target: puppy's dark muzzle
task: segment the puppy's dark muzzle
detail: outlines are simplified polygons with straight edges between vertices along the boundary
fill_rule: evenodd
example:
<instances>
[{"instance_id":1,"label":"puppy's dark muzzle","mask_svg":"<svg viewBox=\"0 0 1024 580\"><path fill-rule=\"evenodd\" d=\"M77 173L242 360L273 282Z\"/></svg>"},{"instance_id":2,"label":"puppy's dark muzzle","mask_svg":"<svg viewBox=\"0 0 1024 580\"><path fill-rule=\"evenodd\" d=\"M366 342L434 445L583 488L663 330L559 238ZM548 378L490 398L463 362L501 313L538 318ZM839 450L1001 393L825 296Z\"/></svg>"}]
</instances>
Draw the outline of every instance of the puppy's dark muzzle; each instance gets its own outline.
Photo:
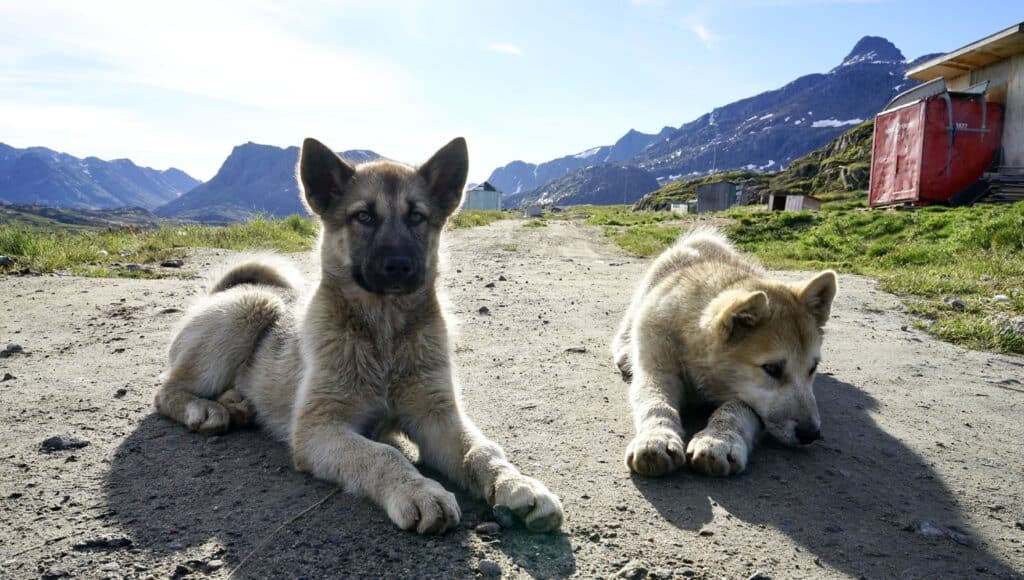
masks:
<instances>
[{"instance_id":1,"label":"puppy's dark muzzle","mask_svg":"<svg viewBox=\"0 0 1024 580\"><path fill-rule=\"evenodd\" d=\"M415 291L422 283L422 277L416 264L412 258L404 255L386 255L379 258L373 263L368 281L375 291L379 293L407 293Z\"/></svg>"},{"instance_id":2,"label":"puppy's dark muzzle","mask_svg":"<svg viewBox=\"0 0 1024 580\"><path fill-rule=\"evenodd\" d=\"M815 427L810 427L798 426L795 430L796 437L800 444L807 445L821 439L821 434L819 429Z\"/></svg>"}]
</instances>

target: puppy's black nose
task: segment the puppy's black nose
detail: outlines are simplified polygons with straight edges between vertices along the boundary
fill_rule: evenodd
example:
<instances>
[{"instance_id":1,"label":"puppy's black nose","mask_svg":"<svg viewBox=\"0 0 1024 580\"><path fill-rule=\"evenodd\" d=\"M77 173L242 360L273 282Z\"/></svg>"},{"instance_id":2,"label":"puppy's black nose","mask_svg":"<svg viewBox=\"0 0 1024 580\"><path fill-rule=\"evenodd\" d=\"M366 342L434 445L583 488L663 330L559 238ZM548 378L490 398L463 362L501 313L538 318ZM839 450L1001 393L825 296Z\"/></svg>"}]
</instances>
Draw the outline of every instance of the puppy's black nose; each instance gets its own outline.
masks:
<instances>
[{"instance_id":1,"label":"puppy's black nose","mask_svg":"<svg viewBox=\"0 0 1024 580\"><path fill-rule=\"evenodd\" d=\"M386 276L399 278L407 276L412 273L413 267L412 261L409 257L403 256L385 256L382 265L383 272Z\"/></svg>"},{"instance_id":2,"label":"puppy's black nose","mask_svg":"<svg viewBox=\"0 0 1024 580\"><path fill-rule=\"evenodd\" d=\"M821 434L819 428L813 427L797 426L795 433L799 443L805 445L810 444L821 438Z\"/></svg>"}]
</instances>

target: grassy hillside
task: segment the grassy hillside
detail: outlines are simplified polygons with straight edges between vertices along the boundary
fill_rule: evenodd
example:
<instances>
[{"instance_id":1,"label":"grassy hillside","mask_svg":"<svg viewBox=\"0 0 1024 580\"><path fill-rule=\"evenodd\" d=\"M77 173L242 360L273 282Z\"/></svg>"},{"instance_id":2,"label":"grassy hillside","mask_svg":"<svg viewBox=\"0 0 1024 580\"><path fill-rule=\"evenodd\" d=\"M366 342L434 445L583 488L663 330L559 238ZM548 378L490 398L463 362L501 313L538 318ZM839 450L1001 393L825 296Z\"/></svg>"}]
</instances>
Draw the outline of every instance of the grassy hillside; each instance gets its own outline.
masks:
<instances>
[{"instance_id":1,"label":"grassy hillside","mask_svg":"<svg viewBox=\"0 0 1024 580\"><path fill-rule=\"evenodd\" d=\"M754 193L754 198L764 197L773 192L808 194L827 200L845 199L864 196L853 194L867 188L870 170L871 147L874 121L869 120L849 130L825 146L791 163L785 170L774 173L758 173L746 171L733 171L669 183L641 199L632 207L637 210L667 210L671 203L695 201L697 185L721 181L731 181Z\"/></svg>"},{"instance_id":2,"label":"grassy hillside","mask_svg":"<svg viewBox=\"0 0 1024 580\"><path fill-rule=\"evenodd\" d=\"M312 247L316 233L316 223L298 215L281 220L257 218L245 223L222 227L201 226L196 224L164 226L154 230L144 231L134 228L108 229L50 229L23 223L6 225L0 229L0 254L13 260L14 266L0 266L0 274L19 271L44 272L60 271L89 276L150 277L157 274L143 269L128 270L116 264L152 264L168 258L183 257L186 248L206 247L236 250L266 249L285 252L306 250Z\"/></svg>"}]
</instances>

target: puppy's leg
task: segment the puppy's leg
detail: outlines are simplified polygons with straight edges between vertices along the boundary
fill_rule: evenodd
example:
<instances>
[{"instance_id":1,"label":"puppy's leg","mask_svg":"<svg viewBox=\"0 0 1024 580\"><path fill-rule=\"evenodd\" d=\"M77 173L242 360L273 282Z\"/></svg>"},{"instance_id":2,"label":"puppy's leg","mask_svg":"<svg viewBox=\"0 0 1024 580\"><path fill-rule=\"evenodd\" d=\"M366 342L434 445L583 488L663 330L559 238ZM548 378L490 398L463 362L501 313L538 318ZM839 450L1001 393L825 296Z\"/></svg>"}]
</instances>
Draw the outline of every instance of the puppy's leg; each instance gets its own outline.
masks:
<instances>
[{"instance_id":1,"label":"puppy's leg","mask_svg":"<svg viewBox=\"0 0 1024 580\"><path fill-rule=\"evenodd\" d=\"M415 529L419 534L440 533L458 524L461 514L456 498L438 483L421 475L403 454L392 446L369 440L353 429L364 412L334 398L309 397L303 402L292 432L292 453L296 469L311 472L314 476L342 485L348 492L368 497L385 509L390 519L402 529Z\"/></svg>"},{"instance_id":2,"label":"puppy's leg","mask_svg":"<svg viewBox=\"0 0 1024 580\"><path fill-rule=\"evenodd\" d=\"M531 531L546 532L558 529L563 521L563 510L559 498L538 480L524 475L508 461L501 447L486 438L460 409L448 373L442 373L431 382L409 389L400 410L403 428L419 448L425 463L438 470L477 496L485 498L492 507L503 506L520 518Z\"/></svg>"},{"instance_id":3,"label":"puppy's leg","mask_svg":"<svg viewBox=\"0 0 1024 580\"><path fill-rule=\"evenodd\" d=\"M709 475L722 476L741 473L745 468L748 456L757 437L762 431L761 421L750 407L737 399L725 403L714 411L706 428L699 432L691 439L687 448L687 455L694 470Z\"/></svg>"},{"instance_id":4,"label":"puppy's leg","mask_svg":"<svg viewBox=\"0 0 1024 580\"><path fill-rule=\"evenodd\" d=\"M630 360L632 325L632 317L629 312L623 319L617 332L616 333L611 347L614 361L621 374L623 381L629 382L632 377L631 361Z\"/></svg>"},{"instance_id":5,"label":"puppy's leg","mask_svg":"<svg viewBox=\"0 0 1024 580\"><path fill-rule=\"evenodd\" d=\"M219 402L195 396L192 390L193 381L189 379L185 371L174 369L156 394L154 401L157 411L166 416L185 425L191 430L208 435L220 434L227 431L231 423L231 415L226 407Z\"/></svg>"},{"instance_id":6,"label":"puppy's leg","mask_svg":"<svg viewBox=\"0 0 1024 580\"><path fill-rule=\"evenodd\" d=\"M638 366L634 371L629 393L630 404L633 409L636 435L627 448L625 460L626 464L633 472L646 477L658 477L672 472L685 465L685 446L683 442L683 430L678 409L682 394L682 381L677 375L662 373L652 373Z\"/></svg>"}]
</instances>

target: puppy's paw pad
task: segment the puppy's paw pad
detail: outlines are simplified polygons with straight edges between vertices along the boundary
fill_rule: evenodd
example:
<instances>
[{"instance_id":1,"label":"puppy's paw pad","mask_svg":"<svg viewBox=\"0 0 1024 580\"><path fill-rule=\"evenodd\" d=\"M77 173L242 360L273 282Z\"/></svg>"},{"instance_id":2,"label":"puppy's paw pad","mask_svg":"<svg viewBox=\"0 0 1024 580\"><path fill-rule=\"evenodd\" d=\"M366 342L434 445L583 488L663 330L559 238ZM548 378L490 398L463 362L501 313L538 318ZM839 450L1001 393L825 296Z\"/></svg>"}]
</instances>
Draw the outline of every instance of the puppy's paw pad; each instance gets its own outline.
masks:
<instances>
[{"instance_id":1,"label":"puppy's paw pad","mask_svg":"<svg viewBox=\"0 0 1024 580\"><path fill-rule=\"evenodd\" d=\"M415 531L420 534L440 534L457 525L460 521L461 513L455 496L435 481L425 478L403 486L393 492L386 502L386 510L391 520L402 529Z\"/></svg>"},{"instance_id":2,"label":"puppy's paw pad","mask_svg":"<svg viewBox=\"0 0 1024 580\"><path fill-rule=\"evenodd\" d=\"M694 436L687 447L687 455L692 469L706 475L723 476L738 474L745 469L748 453L748 448L742 438L732 434L719 434L702 431Z\"/></svg>"},{"instance_id":3,"label":"puppy's paw pad","mask_svg":"<svg viewBox=\"0 0 1024 580\"><path fill-rule=\"evenodd\" d=\"M230 416L228 410L218 402L206 399L197 398L189 402L186 408L186 426L191 430L208 435L221 434L227 431L230 425Z\"/></svg>"},{"instance_id":4,"label":"puppy's paw pad","mask_svg":"<svg viewBox=\"0 0 1024 580\"><path fill-rule=\"evenodd\" d=\"M639 433L628 446L625 461L630 470L642 476L649 477L657 477L676 471L686 463L685 448L682 439L678 433L665 429L666 430L648 431Z\"/></svg>"},{"instance_id":5,"label":"puppy's paw pad","mask_svg":"<svg viewBox=\"0 0 1024 580\"><path fill-rule=\"evenodd\" d=\"M492 505L496 511L507 510L523 522L529 530L536 532L547 532L557 530L561 525L564 518L563 509L559 498L547 489L543 483L535 479L517 473L513 475L501 478L495 484Z\"/></svg>"}]
</instances>

